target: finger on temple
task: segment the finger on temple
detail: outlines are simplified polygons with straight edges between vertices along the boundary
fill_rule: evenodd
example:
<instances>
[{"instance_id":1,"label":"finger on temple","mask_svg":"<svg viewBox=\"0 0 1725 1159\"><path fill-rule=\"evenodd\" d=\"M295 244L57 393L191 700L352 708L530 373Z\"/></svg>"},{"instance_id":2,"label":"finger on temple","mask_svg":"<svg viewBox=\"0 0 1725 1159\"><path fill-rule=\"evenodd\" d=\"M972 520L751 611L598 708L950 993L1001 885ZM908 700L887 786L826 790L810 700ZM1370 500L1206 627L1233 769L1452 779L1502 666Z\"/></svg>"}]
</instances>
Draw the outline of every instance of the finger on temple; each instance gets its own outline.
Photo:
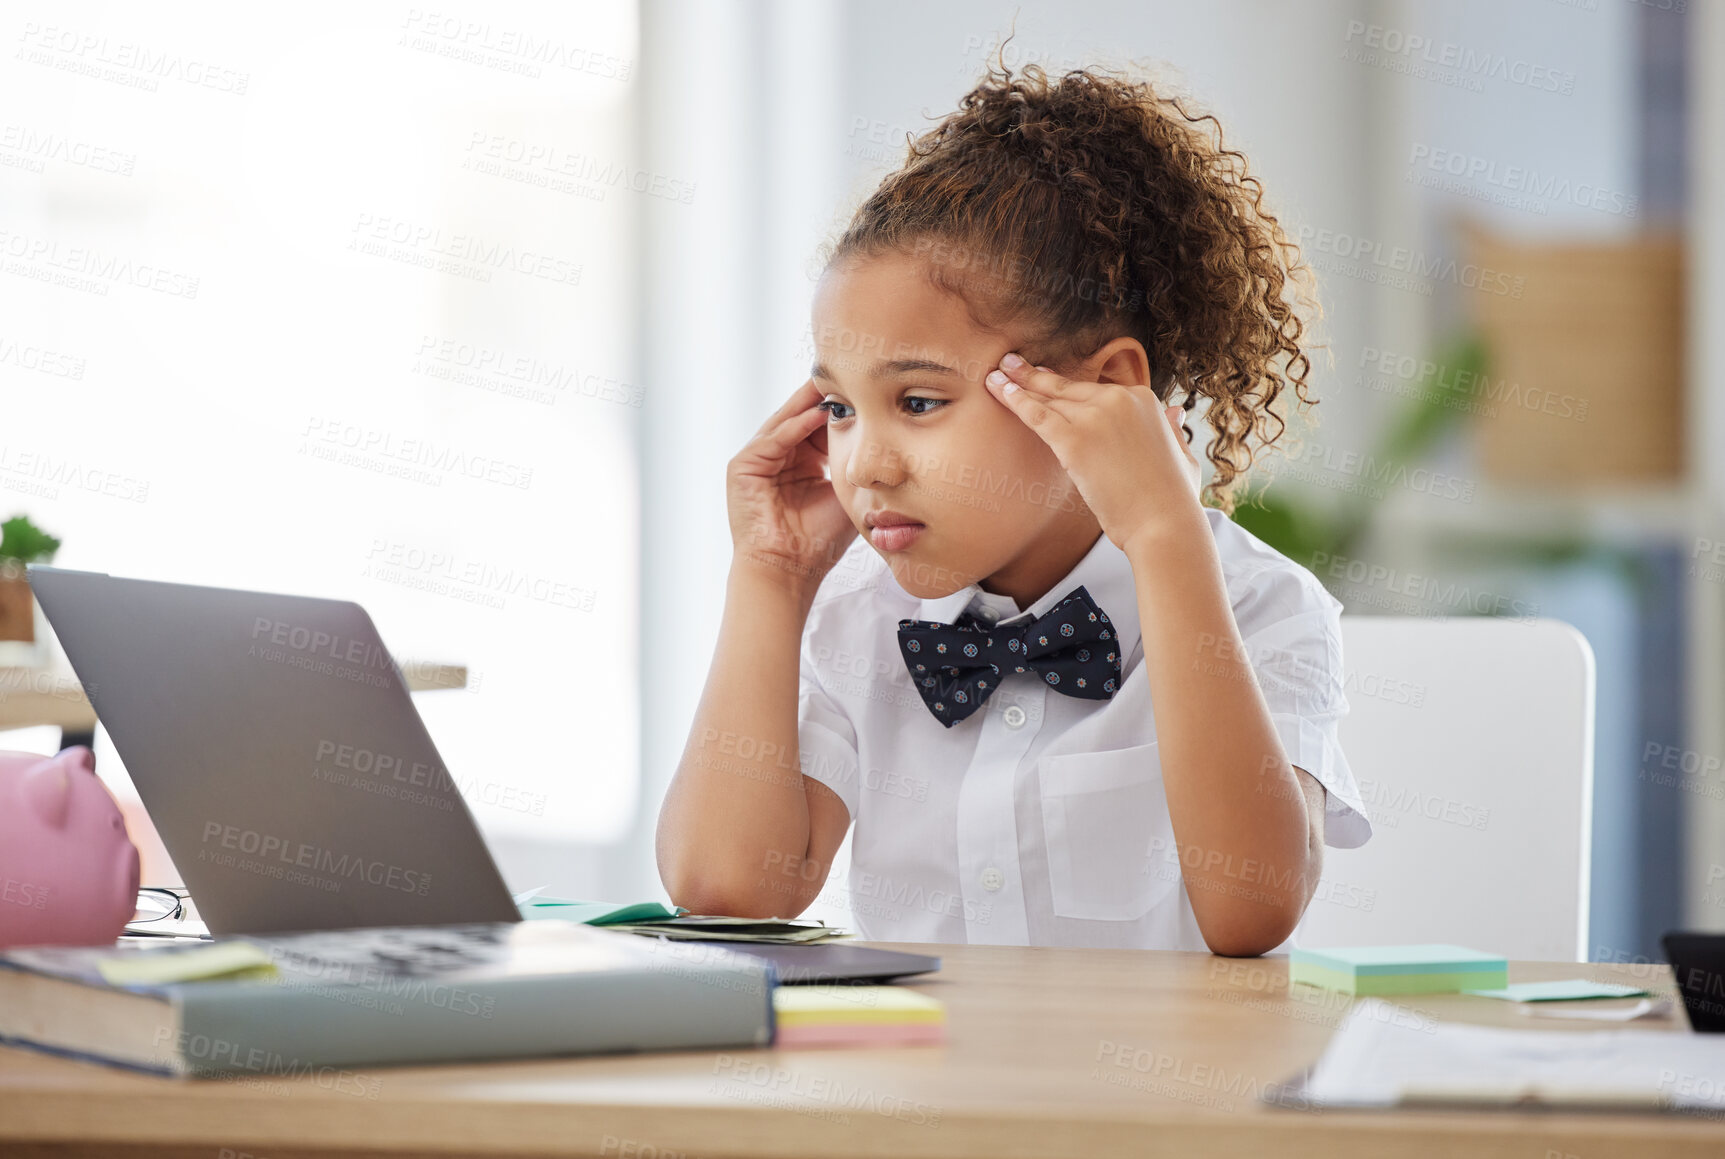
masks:
<instances>
[{"instance_id":1,"label":"finger on temple","mask_svg":"<svg viewBox=\"0 0 1725 1159\"><path fill-rule=\"evenodd\" d=\"M756 432L756 437L764 436L787 418L807 410L820 400L824 393L811 377L803 383L762 425Z\"/></svg>"},{"instance_id":2,"label":"finger on temple","mask_svg":"<svg viewBox=\"0 0 1725 1159\"><path fill-rule=\"evenodd\" d=\"M812 408L785 419L774 428L769 436L774 445L784 450L788 450L807 439L813 432L826 425L828 418L827 411Z\"/></svg>"}]
</instances>

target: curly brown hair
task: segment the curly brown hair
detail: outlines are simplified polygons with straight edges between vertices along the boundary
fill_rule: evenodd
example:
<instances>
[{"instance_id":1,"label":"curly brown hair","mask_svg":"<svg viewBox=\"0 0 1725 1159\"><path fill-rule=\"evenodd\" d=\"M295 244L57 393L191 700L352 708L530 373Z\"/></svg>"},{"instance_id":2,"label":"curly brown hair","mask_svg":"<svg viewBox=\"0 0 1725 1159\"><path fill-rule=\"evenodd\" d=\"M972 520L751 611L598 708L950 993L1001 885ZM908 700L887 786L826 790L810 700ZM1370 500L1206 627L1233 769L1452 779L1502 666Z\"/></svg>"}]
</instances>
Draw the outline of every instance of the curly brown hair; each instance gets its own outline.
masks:
<instances>
[{"instance_id":1,"label":"curly brown hair","mask_svg":"<svg viewBox=\"0 0 1725 1159\"><path fill-rule=\"evenodd\" d=\"M1177 387L1185 412L1207 397L1205 418L1215 433L1206 453L1214 468L1204 500L1232 515L1237 490L1257 451L1274 444L1286 427L1273 405L1287 383L1300 403L1311 406L1303 313L1316 314L1309 269L1263 201L1264 191L1239 152L1224 148L1219 121L1114 70L1079 68L1052 80L1034 63L1018 72L992 65L955 111L910 143L907 160L861 205L827 260L893 251L924 257L934 285L959 294L980 326L1028 325L1034 338L1022 347L1033 360L1056 368L1073 365L1121 334L1139 339L1150 358L1154 391L1166 404Z\"/></svg>"}]
</instances>

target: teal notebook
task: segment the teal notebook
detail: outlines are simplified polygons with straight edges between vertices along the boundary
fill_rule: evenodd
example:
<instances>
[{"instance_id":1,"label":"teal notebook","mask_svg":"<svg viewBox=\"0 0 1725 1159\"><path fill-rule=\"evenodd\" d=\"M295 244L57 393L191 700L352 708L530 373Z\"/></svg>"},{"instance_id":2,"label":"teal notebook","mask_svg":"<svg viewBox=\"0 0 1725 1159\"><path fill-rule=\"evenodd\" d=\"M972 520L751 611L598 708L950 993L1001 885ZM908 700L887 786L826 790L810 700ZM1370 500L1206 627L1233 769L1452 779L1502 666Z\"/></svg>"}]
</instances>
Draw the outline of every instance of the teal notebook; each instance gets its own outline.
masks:
<instances>
[{"instance_id":1,"label":"teal notebook","mask_svg":"<svg viewBox=\"0 0 1725 1159\"><path fill-rule=\"evenodd\" d=\"M761 919L691 914L686 908L653 902L618 904L543 897L537 890L515 896L517 906L525 920L554 919L654 937L678 940L744 942L762 944L805 944L846 936L843 931L811 919Z\"/></svg>"},{"instance_id":2,"label":"teal notebook","mask_svg":"<svg viewBox=\"0 0 1725 1159\"><path fill-rule=\"evenodd\" d=\"M623 904L562 899L535 895L517 905L524 919L554 919L599 926L617 924L668 920L690 912L679 906L667 907L658 901Z\"/></svg>"}]
</instances>

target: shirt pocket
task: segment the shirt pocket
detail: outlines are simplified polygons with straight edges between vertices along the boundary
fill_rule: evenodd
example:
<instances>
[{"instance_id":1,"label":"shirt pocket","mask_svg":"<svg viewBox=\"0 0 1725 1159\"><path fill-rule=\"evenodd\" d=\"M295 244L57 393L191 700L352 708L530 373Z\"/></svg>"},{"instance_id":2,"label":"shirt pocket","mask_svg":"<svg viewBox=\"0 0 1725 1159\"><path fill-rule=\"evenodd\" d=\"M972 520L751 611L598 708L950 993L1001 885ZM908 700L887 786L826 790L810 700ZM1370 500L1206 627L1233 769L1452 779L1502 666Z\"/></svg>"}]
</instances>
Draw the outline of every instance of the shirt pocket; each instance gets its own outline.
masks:
<instances>
[{"instance_id":1,"label":"shirt pocket","mask_svg":"<svg viewBox=\"0 0 1725 1159\"><path fill-rule=\"evenodd\" d=\"M1038 769L1053 912L1062 917L1120 921L1140 918L1172 893L1181 878L1156 742L1128 748L1041 758Z\"/></svg>"}]
</instances>

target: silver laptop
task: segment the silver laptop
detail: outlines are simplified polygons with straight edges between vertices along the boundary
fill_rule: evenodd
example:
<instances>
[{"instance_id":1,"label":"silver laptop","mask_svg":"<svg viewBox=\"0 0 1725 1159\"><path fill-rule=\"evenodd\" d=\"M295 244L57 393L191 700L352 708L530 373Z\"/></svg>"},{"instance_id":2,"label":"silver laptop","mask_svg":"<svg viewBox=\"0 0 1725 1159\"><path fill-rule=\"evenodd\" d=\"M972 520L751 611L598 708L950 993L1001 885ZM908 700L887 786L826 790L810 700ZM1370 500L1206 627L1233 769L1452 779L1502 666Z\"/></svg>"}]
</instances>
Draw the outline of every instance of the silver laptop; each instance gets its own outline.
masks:
<instances>
[{"instance_id":1,"label":"silver laptop","mask_svg":"<svg viewBox=\"0 0 1725 1159\"><path fill-rule=\"evenodd\" d=\"M366 611L354 602L139 580L32 564L28 579L212 934L519 920L519 913L460 794L414 707L404 680Z\"/></svg>"}]
</instances>

